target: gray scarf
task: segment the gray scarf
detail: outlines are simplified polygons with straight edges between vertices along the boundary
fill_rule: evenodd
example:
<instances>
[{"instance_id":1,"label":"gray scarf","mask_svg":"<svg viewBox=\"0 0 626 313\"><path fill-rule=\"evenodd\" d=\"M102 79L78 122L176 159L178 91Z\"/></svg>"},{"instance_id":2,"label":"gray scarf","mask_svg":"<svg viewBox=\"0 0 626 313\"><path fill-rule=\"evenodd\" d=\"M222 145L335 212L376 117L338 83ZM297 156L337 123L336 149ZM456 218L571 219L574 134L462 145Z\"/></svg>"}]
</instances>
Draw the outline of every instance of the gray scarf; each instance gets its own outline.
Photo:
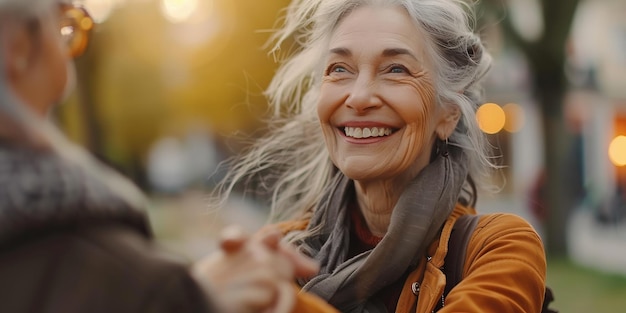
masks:
<instances>
[{"instance_id":1,"label":"gray scarf","mask_svg":"<svg viewBox=\"0 0 626 313\"><path fill-rule=\"evenodd\" d=\"M401 278L410 270L414 268L425 255L425 251L438 233L457 202L463 184L468 175L467 156L461 148L449 145L449 156L439 155L410 182L394 207L388 231L382 240L375 248L348 259L350 232L350 220L347 205L353 193L353 181L342 175L322 199L309 224L309 229L320 229L315 235L304 239L301 243L302 250L320 262L321 268L319 274L308 281L300 281L303 289L318 295L343 312L387 312L385 304L371 297L380 290Z\"/></svg>"}]
</instances>

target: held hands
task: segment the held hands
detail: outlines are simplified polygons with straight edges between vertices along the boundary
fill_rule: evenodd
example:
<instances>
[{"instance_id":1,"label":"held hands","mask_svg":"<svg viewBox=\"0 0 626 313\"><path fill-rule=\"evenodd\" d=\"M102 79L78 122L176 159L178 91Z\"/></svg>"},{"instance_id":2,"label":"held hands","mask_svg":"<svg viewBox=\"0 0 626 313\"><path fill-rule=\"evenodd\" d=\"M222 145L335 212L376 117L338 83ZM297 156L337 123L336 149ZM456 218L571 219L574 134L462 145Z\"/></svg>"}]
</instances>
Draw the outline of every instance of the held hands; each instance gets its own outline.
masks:
<instances>
[{"instance_id":1,"label":"held hands","mask_svg":"<svg viewBox=\"0 0 626 313\"><path fill-rule=\"evenodd\" d=\"M304 277L316 274L319 268L316 263L300 254L292 247L281 242L282 235L278 231L272 230L263 231L251 238L244 233L240 228L231 227L224 230L221 235L220 245L221 249L197 263L192 270L194 276L209 294L209 298L220 307L220 312L230 313L263 312L270 312L283 313L290 312L294 306L297 291L293 284L295 277Z\"/></svg>"}]
</instances>

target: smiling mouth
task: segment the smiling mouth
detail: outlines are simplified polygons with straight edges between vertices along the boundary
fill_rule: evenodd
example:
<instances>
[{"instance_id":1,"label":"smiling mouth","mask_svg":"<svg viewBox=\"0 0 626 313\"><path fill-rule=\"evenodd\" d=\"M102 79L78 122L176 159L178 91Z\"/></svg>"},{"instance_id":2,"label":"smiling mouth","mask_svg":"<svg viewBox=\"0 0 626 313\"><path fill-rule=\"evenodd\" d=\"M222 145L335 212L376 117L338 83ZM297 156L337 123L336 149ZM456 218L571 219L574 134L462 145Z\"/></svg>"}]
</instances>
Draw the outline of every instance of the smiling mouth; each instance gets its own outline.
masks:
<instances>
[{"instance_id":1,"label":"smiling mouth","mask_svg":"<svg viewBox=\"0 0 626 313\"><path fill-rule=\"evenodd\" d=\"M382 137L388 136L394 133L396 131L394 129L385 127L371 127L367 128L353 127L343 127L343 132L347 137L361 139L363 138Z\"/></svg>"}]
</instances>

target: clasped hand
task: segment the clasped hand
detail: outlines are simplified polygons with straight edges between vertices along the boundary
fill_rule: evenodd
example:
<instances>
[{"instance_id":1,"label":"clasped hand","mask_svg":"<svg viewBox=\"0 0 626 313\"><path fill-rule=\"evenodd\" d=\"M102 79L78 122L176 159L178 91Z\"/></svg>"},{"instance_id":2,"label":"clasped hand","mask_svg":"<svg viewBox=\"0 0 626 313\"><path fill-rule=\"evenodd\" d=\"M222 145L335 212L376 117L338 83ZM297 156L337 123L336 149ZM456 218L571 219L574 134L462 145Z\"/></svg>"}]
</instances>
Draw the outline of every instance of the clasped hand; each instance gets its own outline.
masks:
<instances>
[{"instance_id":1,"label":"clasped hand","mask_svg":"<svg viewBox=\"0 0 626 313\"><path fill-rule=\"evenodd\" d=\"M264 312L286 313L291 311L295 304L297 289L294 284L295 277L305 277L313 275L319 270L317 263L299 253L291 246L281 241L282 235L277 230L267 229L252 237L239 228L234 226L226 228L222 233L220 240L220 249L195 264L192 271L194 277L204 288L212 302L218 306L221 312L229 313Z\"/></svg>"}]
</instances>

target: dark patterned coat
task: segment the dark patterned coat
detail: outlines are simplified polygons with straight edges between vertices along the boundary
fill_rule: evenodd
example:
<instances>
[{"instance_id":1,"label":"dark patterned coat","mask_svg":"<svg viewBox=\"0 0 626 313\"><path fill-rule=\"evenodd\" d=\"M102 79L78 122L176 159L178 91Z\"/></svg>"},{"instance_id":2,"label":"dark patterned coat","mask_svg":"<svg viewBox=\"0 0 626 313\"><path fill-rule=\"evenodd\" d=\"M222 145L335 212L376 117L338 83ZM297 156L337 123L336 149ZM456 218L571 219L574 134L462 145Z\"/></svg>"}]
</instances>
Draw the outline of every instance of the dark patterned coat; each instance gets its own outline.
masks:
<instances>
[{"instance_id":1,"label":"dark patterned coat","mask_svg":"<svg viewBox=\"0 0 626 313\"><path fill-rule=\"evenodd\" d=\"M0 311L9 313L32 312L207 312L212 311L200 288L190 276L186 265L159 251L155 245L144 213L132 206L87 167L77 165L51 152L35 151L0 142Z\"/></svg>"}]
</instances>

